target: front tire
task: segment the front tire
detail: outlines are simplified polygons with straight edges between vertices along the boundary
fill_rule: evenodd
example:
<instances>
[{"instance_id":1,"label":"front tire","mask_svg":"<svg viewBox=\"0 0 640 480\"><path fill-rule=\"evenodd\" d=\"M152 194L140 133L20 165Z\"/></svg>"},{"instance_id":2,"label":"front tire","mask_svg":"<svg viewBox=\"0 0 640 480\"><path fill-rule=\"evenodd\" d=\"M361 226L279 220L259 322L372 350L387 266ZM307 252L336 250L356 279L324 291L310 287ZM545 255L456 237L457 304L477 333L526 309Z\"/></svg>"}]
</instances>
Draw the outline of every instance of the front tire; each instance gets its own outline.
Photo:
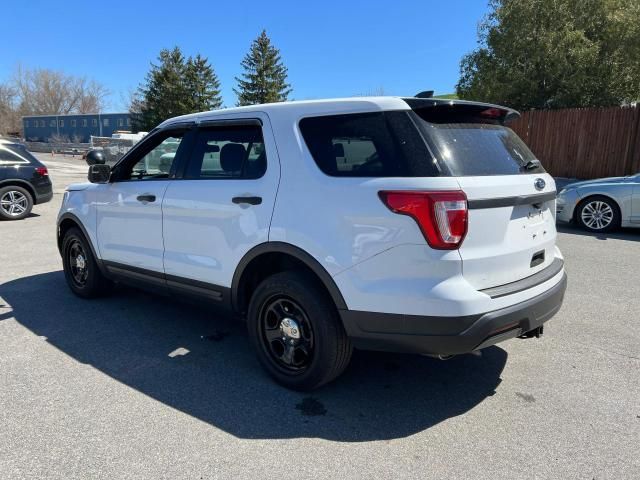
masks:
<instances>
[{"instance_id":1,"label":"front tire","mask_svg":"<svg viewBox=\"0 0 640 480\"><path fill-rule=\"evenodd\" d=\"M21 187L12 185L0 188L0 218L6 220L19 220L25 218L31 213L33 206L33 199L30 193L25 189Z\"/></svg>"},{"instance_id":2,"label":"front tire","mask_svg":"<svg viewBox=\"0 0 640 480\"><path fill-rule=\"evenodd\" d=\"M248 325L249 335L256 350L260 363L277 382L288 388L304 391L312 390L334 379L342 373L349 363L352 352L352 347L344 329L335 306L327 294L312 277L302 272L288 271L275 274L264 280L257 288L251 298L248 313Z\"/></svg>"},{"instance_id":3,"label":"front tire","mask_svg":"<svg viewBox=\"0 0 640 480\"><path fill-rule=\"evenodd\" d=\"M619 228L621 219L620 211L618 206L614 201L607 197L601 196L593 196L585 199L578 206L576 214L576 218L579 225L585 230L596 233L603 232L608 232L613 230Z\"/></svg>"},{"instance_id":4,"label":"front tire","mask_svg":"<svg viewBox=\"0 0 640 480\"><path fill-rule=\"evenodd\" d=\"M64 274L69 287L75 294L83 298L94 298L109 292L112 285L110 281L104 277L98 266L87 239L78 228L70 228L65 234L62 243L62 253Z\"/></svg>"}]
</instances>

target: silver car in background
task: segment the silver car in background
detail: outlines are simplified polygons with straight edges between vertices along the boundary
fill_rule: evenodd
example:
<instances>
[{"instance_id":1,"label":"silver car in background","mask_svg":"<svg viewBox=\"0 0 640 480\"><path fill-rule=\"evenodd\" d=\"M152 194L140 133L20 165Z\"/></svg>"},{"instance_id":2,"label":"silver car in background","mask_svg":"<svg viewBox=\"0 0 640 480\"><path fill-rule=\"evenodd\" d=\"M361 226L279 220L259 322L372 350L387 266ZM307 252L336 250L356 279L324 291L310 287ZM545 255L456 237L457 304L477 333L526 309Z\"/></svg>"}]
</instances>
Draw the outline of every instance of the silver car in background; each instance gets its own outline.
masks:
<instances>
[{"instance_id":1,"label":"silver car in background","mask_svg":"<svg viewBox=\"0 0 640 480\"><path fill-rule=\"evenodd\" d=\"M596 232L604 232L613 230L619 227L635 227L640 228L640 173L631 176L606 178L579 182L569 184L560 191L558 195L556 209L558 222L573 222L589 231Z\"/></svg>"}]
</instances>

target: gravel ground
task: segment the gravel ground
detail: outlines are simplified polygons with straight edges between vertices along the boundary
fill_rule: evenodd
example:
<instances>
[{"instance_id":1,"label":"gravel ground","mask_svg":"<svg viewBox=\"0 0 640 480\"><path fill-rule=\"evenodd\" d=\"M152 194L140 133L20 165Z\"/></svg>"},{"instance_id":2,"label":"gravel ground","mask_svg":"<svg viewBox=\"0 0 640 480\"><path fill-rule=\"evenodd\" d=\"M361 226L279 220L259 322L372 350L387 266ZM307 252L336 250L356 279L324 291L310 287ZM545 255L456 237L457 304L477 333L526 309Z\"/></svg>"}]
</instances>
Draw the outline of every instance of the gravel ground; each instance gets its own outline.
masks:
<instances>
[{"instance_id":1,"label":"gravel ground","mask_svg":"<svg viewBox=\"0 0 640 480\"><path fill-rule=\"evenodd\" d=\"M55 243L55 217L65 185L87 178L82 160L41 155L50 168L56 191L53 202L35 207L33 216L21 222L0 222L0 478L114 479L311 478L640 479L640 230L595 237L571 228L562 228L558 242L566 257L569 285L562 311L549 323L542 340L515 339L484 351L482 356L463 356L444 362L417 356L357 352L344 377L312 395L289 392L273 384L262 372L248 344L244 329L218 313L134 291L122 291L108 298L86 302L71 295L65 284Z\"/></svg>"}]
</instances>

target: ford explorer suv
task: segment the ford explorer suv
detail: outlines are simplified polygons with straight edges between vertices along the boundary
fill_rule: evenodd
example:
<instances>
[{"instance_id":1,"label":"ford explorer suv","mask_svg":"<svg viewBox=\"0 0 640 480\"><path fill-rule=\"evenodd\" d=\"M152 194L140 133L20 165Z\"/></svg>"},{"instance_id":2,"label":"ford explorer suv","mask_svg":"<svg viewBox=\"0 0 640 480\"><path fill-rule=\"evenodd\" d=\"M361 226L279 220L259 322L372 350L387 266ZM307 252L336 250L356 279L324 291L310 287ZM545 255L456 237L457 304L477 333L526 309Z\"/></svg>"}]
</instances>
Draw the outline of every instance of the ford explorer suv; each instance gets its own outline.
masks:
<instances>
[{"instance_id":1,"label":"ford explorer suv","mask_svg":"<svg viewBox=\"0 0 640 480\"><path fill-rule=\"evenodd\" d=\"M365 97L350 99L291 102L234 108L173 118L157 127L112 167L98 163L89 167L89 183L68 186L59 215L57 237L68 287L80 297L96 297L108 291L114 282L144 288L180 299L190 297L228 309L245 322L261 364L276 381L292 389L309 390L335 379L347 366L354 348L422 354L441 358L476 351L514 337L536 337L561 305L566 286L563 258L556 245L554 180L506 123L518 113L505 107L480 103L419 98Z\"/></svg>"}]
</instances>

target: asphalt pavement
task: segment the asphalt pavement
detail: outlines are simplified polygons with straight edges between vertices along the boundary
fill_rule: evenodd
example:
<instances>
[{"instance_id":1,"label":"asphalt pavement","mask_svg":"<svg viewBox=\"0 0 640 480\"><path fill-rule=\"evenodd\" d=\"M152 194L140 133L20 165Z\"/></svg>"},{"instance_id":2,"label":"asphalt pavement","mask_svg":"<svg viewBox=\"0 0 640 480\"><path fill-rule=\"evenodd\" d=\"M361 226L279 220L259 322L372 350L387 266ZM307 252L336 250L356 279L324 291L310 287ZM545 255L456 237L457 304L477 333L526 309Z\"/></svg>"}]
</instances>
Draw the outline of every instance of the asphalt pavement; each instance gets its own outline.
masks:
<instances>
[{"instance_id":1,"label":"asphalt pavement","mask_svg":"<svg viewBox=\"0 0 640 480\"><path fill-rule=\"evenodd\" d=\"M86 165L78 158L39 155L49 167L56 191L52 202L34 208L33 216L18 222L0 222L0 478L109 479L315 478L640 479L640 230L595 236L563 226L558 243L566 258L569 284L562 311L547 324L542 339L515 339L483 351L481 356L467 355L444 361L419 356L356 352L348 370L339 380L312 394L293 393L276 385L263 373L249 345L244 328L218 312L124 288L108 298L89 301L74 297L65 285L55 239L55 219L65 185L86 179Z\"/></svg>"}]
</instances>

